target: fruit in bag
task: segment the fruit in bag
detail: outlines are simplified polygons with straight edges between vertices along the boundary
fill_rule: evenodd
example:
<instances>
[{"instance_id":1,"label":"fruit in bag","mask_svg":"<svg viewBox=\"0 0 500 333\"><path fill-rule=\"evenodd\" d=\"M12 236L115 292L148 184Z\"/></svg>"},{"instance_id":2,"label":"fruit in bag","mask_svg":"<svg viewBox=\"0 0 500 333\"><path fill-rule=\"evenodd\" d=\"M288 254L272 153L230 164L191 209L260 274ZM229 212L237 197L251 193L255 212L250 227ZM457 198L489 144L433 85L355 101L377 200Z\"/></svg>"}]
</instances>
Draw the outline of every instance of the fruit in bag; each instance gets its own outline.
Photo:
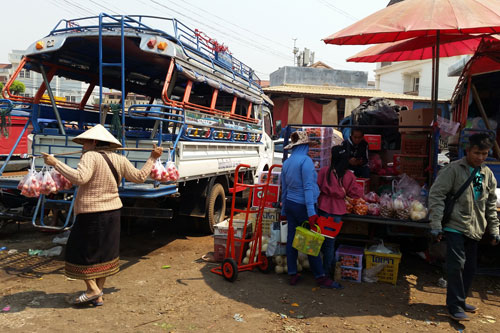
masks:
<instances>
[{"instance_id":1,"label":"fruit in bag","mask_svg":"<svg viewBox=\"0 0 500 333\"><path fill-rule=\"evenodd\" d=\"M46 171L43 174L41 183L40 188L40 192L41 194L48 195L52 193L57 193L57 188L55 182L51 176L50 172Z\"/></svg>"}]
</instances>

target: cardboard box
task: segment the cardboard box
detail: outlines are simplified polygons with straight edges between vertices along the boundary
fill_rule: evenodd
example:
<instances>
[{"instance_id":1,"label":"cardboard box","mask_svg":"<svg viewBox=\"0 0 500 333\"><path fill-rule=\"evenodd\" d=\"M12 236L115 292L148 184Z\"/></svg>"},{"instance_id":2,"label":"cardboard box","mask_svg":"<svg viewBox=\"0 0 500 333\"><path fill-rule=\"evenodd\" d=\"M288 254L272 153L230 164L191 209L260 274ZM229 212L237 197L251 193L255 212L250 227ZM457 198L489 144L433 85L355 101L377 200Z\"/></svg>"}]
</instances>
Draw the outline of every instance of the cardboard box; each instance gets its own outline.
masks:
<instances>
[{"instance_id":1,"label":"cardboard box","mask_svg":"<svg viewBox=\"0 0 500 333\"><path fill-rule=\"evenodd\" d=\"M264 207L273 208L273 203L277 203L279 200L279 194L280 186L276 185L271 185L271 183L268 187L268 191L266 195L266 201ZM264 191L255 189L253 192L252 205L253 206L260 206L261 198L263 197Z\"/></svg>"},{"instance_id":2,"label":"cardboard box","mask_svg":"<svg viewBox=\"0 0 500 333\"><path fill-rule=\"evenodd\" d=\"M356 181L362 188L363 189L363 193L367 194L370 190L370 179L368 178L357 178Z\"/></svg>"},{"instance_id":3,"label":"cardboard box","mask_svg":"<svg viewBox=\"0 0 500 333\"><path fill-rule=\"evenodd\" d=\"M227 237L229 228L229 219L227 219L215 225L214 226L214 236L222 236ZM239 220L233 219L233 222L234 236L238 238L242 238L245 221L243 220ZM251 230L250 222L248 222L247 229L247 233L252 231Z\"/></svg>"},{"instance_id":4,"label":"cardboard box","mask_svg":"<svg viewBox=\"0 0 500 333\"><path fill-rule=\"evenodd\" d=\"M365 134L364 136L364 140L367 142L369 151L370 150L381 150L381 135L371 134Z\"/></svg>"},{"instance_id":5,"label":"cardboard box","mask_svg":"<svg viewBox=\"0 0 500 333\"><path fill-rule=\"evenodd\" d=\"M430 126L433 121L433 112L432 108L421 108L423 109L405 110L399 112L399 126ZM419 132L426 131L429 129L417 128L400 128L399 131L402 132Z\"/></svg>"}]
</instances>

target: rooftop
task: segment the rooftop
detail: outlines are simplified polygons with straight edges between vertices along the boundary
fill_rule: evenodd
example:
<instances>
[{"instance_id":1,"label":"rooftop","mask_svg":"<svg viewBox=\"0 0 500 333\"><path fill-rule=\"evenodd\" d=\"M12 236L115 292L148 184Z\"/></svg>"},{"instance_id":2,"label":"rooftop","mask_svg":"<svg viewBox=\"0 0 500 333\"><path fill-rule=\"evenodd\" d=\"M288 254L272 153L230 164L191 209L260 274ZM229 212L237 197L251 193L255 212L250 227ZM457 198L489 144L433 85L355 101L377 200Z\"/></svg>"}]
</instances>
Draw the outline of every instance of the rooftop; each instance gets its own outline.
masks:
<instances>
[{"instance_id":1,"label":"rooftop","mask_svg":"<svg viewBox=\"0 0 500 333\"><path fill-rule=\"evenodd\" d=\"M377 97L382 97L390 99L410 100L417 101L430 101L430 97L417 96L381 91L381 90L361 88L353 88L334 86L301 85L299 84L286 84L284 85L267 87L263 89L266 94L294 94L307 95L321 97L331 97L335 96L352 97L366 97L370 98Z\"/></svg>"}]
</instances>

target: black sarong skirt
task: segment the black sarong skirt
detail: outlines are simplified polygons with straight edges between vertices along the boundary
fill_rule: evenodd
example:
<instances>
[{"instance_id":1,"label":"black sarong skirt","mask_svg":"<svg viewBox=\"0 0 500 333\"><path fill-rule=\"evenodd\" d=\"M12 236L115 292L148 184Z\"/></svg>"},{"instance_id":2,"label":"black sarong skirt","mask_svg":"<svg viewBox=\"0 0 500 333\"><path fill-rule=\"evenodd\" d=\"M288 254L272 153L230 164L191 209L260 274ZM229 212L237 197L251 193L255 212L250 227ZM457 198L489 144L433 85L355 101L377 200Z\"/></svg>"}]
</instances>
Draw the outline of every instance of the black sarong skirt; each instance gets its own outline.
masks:
<instances>
[{"instance_id":1,"label":"black sarong skirt","mask_svg":"<svg viewBox=\"0 0 500 333\"><path fill-rule=\"evenodd\" d=\"M102 212L78 214L74 225L69 236L66 248L65 267L65 275L71 278L85 280L106 277L115 274L119 271L119 253L120 231L120 210L115 210Z\"/></svg>"}]
</instances>

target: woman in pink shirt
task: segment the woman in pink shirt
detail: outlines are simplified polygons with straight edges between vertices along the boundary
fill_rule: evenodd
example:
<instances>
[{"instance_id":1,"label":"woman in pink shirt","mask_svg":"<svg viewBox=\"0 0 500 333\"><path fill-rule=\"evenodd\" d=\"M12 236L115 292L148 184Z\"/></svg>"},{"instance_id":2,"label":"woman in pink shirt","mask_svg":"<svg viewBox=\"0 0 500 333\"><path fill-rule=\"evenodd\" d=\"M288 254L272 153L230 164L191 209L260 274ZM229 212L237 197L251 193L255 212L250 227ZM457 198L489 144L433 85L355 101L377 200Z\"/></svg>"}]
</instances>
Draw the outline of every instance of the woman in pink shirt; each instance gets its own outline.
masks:
<instances>
[{"instance_id":1,"label":"woman in pink shirt","mask_svg":"<svg viewBox=\"0 0 500 333\"><path fill-rule=\"evenodd\" d=\"M332 149L331 163L329 167L325 167L320 170L318 176L318 182L320 193L318 200L318 213L320 216L333 217L336 222L341 221L341 216L347 213L345 201L346 196L353 198L359 198L363 196L362 189L360 185L356 183L356 178L353 172L347 169L349 165L348 160L349 158L348 153L343 146L334 146ZM328 277L333 275L335 239L326 237L322 247L324 270Z\"/></svg>"}]
</instances>

